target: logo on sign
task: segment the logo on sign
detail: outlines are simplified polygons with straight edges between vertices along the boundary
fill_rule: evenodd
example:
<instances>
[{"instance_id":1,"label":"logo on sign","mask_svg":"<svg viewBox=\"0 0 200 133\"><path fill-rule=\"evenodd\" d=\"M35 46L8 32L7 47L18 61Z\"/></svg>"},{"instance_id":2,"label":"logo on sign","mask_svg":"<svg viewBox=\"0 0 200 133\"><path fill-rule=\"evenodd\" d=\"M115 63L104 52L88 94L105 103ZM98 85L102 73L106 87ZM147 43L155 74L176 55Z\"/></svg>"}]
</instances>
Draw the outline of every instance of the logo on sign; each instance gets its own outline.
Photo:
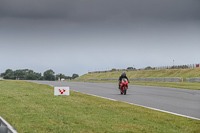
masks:
<instances>
[{"instance_id":1,"label":"logo on sign","mask_svg":"<svg viewBox=\"0 0 200 133\"><path fill-rule=\"evenodd\" d=\"M63 93L64 91L65 93L65 89L61 90L60 88L59 91L62 95Z\"/></svg>"},{"instance_id":2,"label":"logo on sign","mask_svg":"<svg viewBox=\"0 0 200 133\"><path fill-rule=\"evenodd\" d=\"M69 87L54 87L54 95L69 95Z\"/></svg>"}]
</instances>

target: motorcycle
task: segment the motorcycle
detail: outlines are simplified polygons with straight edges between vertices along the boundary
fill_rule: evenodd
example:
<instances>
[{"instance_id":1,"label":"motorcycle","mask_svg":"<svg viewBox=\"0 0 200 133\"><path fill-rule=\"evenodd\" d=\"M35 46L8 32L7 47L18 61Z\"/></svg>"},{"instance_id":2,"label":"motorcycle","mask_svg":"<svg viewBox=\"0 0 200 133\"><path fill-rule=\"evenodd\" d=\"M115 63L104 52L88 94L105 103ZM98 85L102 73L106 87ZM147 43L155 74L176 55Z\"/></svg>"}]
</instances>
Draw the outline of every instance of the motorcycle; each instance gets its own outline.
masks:
<instances>
[{"instance_id":1,"label":"motorcycle","mask_svg":"<svg viewBox=\"0 0 200 133\"><path fill-rule=\"evenodd\" d=\"M120 85L120 92L122 96L123 94L126 95L128 87L128 80L125 78L123 78Z\"/></svg>"}]
</instances>

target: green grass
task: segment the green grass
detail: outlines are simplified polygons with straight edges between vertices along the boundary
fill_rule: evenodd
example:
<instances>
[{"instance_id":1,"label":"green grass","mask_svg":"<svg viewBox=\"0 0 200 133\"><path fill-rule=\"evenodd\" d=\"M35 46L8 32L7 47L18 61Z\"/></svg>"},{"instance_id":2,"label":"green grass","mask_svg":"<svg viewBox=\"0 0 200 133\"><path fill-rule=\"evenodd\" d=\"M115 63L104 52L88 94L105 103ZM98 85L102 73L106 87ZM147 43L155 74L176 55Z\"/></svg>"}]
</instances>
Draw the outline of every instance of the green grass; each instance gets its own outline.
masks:
<instances>
[{"instance_id":1,"label":"green grass","mask_svg":"<svg viewBox=\"0 0 200 133\"><path fill-rule=\"evenodd\" d=\"M200 77L200 66L199 68L183 69L168 69L156 70L152 70L134 71L130 71L126 72L129 79L130 78L140 78L157 77L180 77L184 78L184 81L187 78L196 77ZM77 78L78 79L96 79L113 78L119 78L119 77L122 73L122 71L113 71L115 72L98 73L93 73L85 74Z\"/></svg>"},{"instance_id":2,"label":"green grass","mask_svg":"<svg viewBox=\"0 0 200 133\"><path fill-rule=\"evenodd\" d=\"M7 121L20 133L90 133L162 133L178 133L176 132L185 133L198 133L200 130L200 121L182 117L169 114L148 109L124 103L117 101L112 101L76 92L70 91L70 96L53 96L53 87L45 85L40 85L38 84L21 81L3 80L5 81L0 81L0 115Z\"/></svg>"},{"instance_id":3,"label":"green grass","mask_svg":"<svg viewBox=\"0 0 200 133\"><path fill-rule=\"evenodd\" d=\"M193 68L189 69L172 69L154 70L150 70L136 71L132 71L126 72L129 79L132 78L148 78L153 77L151 78L166 77L182 77L184 82L183 83L171 82L140 82L132 81L131 84L136 85L154 86L169 87L185 89L200 90L200 83L196 82L197 83L192 83L186 82L186 78L199 77L200 77L200 68ZM120 71L115 71L115 72L97 73L91 73L83 75L77 78L78 79L98 79L115 78L119 78L122 72ZM101 82L114 83L118 83L114 81L86 81L89 82Z\"/></svg>"},{"instance_id":4,"label":"green grass","mask_svg":"<svg viewBox=\"0 0 200 133\"><path fill-rule=\"evenodd\" d=\"M153 86L167 87L174 88L186 89L195 90L200 90L200 83L194 83L182 82L184 83L180 82L182 83L176 82L134 82L130 84L138 85Z\"/></svg>"}]
</instances>

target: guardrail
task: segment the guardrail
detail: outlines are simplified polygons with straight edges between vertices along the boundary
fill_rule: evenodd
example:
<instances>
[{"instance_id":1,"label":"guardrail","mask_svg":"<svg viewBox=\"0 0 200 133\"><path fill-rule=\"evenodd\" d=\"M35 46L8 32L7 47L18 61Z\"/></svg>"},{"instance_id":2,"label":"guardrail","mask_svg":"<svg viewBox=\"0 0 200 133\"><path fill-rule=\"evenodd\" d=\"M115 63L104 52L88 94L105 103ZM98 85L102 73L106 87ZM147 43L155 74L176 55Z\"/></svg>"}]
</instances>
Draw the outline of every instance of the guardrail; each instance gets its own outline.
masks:
<instances>
[{"instance_id":1,"label":"guardrail","mask_svg":"<svg viewBox=\"0 0 200 133\"><path fill-rule=\"evenodd\" d=\"M74 79L72 80L79 81L98 81L100 79Z\"/></svg>"},{"instance_id":2,"label":"guardrail","mask_svg":"<svg viewBox=\"0 0 200 133\"><path fill-rule=\"evenodd\" d=\"M161 82L183 82L183 78L177 77L166 77L162 78L131 78L130 81L148 81Z\"/></svg>"},{"instance_id":3,"label":"guardrail","mask_svg":"<svg viewBox=\"0 0 200 133\"><path fill-rule=\"evenodd\" d=\"M0 116L0 133L17 133L17 132L16 129L15 131L13 127Z\"/></svg>"},{"instance_id":4,"label":"guardrail","mask_svg":"<svg viewBox=\"0 0 200 133\"><path fill-rule=\"evenodd\" d=\"M200 77L195 77L193 78L186 78L186 82L200 82Z\"/></svg>"},{"instance_id":5,"label":"guardrail","mask_svg":"<svg viewBox=\"0 0 200 133\"><path fill-rule=\"evenodd\" d=\"M105 79L100 79L103 81L118 81L120 79L116 78L109 78Z\"/></svg>"},{"instance_id":6,"label":"guardrail","mask_svg":"<svg viewBox=\"0 0 200 133\"><path fill-rule=\"evenodd\" d=\"M183 78L179 77L165 77L161 78L130 78L130 81L147 81L162 82L183 82ZM97 80L106 81L118 81L118 78L107 78L105 79L76 79L74 80L85 81L99 81Z\"/></svg>"}]
</instances>

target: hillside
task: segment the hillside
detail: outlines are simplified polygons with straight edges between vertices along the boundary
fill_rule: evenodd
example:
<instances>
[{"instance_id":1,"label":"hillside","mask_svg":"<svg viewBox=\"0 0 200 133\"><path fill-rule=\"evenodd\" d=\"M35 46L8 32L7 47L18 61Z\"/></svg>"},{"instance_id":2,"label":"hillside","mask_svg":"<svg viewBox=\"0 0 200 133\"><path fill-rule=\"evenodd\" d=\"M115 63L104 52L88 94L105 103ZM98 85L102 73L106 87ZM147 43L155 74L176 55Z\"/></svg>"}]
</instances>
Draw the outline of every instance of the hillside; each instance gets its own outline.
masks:
<instances>
[{"instance_id":1,"label":"hillside","mask_svg":"<svg viewBox=\"0 0 200 133\"><path fill-rule=\"evenodd\" d=\"M168 69L156 70L152 70L134 71L130 71L126 72L129 79L130 78L140 78L157 77L181 77L185 80L187 78L196 77L200 77L200 68L191 68L189 69ZM78 78L76 79L97 79L114 78L119 78L119 77L122 73L122 71L113 71L115 72L98 73L91 73L85 74L81 76Z\"/></svg>"}]
</instances>

